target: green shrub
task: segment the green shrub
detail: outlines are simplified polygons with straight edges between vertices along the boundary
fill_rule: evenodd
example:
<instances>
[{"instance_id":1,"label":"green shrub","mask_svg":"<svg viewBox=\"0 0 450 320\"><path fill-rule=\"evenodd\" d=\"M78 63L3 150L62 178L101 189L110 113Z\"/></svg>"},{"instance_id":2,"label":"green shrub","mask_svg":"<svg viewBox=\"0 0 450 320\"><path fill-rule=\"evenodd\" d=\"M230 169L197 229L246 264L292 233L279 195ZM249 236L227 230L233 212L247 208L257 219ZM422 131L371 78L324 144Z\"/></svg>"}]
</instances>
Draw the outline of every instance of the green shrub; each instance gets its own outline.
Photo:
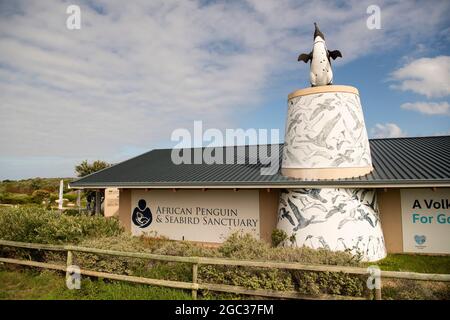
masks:
<instances>
[{"instance_id":1,"label":"green shrub","mask_svg":"<svg viewBox=\"0 0 450 320\"><path fill-rule=\"evenodd\" d=\"M75 202L77 199L77 193L65 193L63 196L63 198L68 200L70 202Z\"/></svg>"},{"instance_id":2,"label":"green shrub","mask_svg":"<svg viewBox=\"0 0 450 320\"><path fill-rule=\"evenodd\" d=\"M0 203L9 204L29 204L33 202L32 197L26 194L14 193L3 193L1 194L0 195Z\"/></svg>"},{"instance_id":3,"label":"green shrub","mask_svg":"<svg viewBox=\"0 0 450 320\"><path fill-rule=\"evenodd\" d=\"M133 267L133 275L142 277L162 279L175 281L192 282L192 268L191 264L185 263L170 262L154 261L147 261L136 263Z\"/></svg>"},{"instance_id":4,"label":"green shrub","mask_svg":"<svg viewBox=\"0 0 450 320\"><path fill-rule=\"evenodd\" d=\"M0 184L0 190L10 193L19 193L31 195L33 191L41 189L46 190L52 192L56 192L59 190L60 180L63 178L31 178L33 179L16 180L18 181L10 180L3 180ZM65 183L64 186L66 192L67 190L67 182L71 181L71 178L64 178Z\"/></svg>"},{"instance_id":5,"label":"green shrub","mask_svg":"<svg viewBox=\"0 0 450 320\"><path fill-rule=\"evenodd\" d=\"M384 279L382 282L382 299L388 300L392 299L401 300L450 300L450 284L444 282L422 281L418 281L402 279Z\"/></svg>"},{"instance_id":6,"label":"green shrub","mask_svg":"<svg viewBox=\"0 0 450 320\"><path fill-rule=\"evenodd\" d=\"M200 266L199 271L199 277L203 282L223 283L243 286L253 289L292 290L297 287L303 292L311 294L328 293L355 295L362 295L364 290L363 282L353 277L334 273L317 273L317 279L313 278L310 272L290 271L277 269L212 266ZM312 264L324 264L357 266L361 264L350 253L342 252L334 252L323 249L317 250L305 247L298 248L294 247L274 247L247 234L233 233L218 249L219 253L225 258L267 261L296 262ZM325 290L327 284L332 285L334 289L329 292ZM349 278L349 285L343 282L345 277ZM315 280L320 279L316 289Z\"/></svg>"},{"instance_id":7,"label":"green shrub","mask_svg":"<svg viewBox=\"0 0 450 320\"><path fill-rule=\"evenodd\" d=\"M274 229L272 232L271 236L272 246L277 247L285 242L288 238L288 236L286 232L282 230L278 229Z\"/></svg>"},{"instance_id":8,"label":"green shrub","mask_svg":"<svg viewBox=\"0 0 450 320\"><path fill-rule=\"evenodd\" d=\"M59 195L56 193L51 193L50 196L50 201L51 203L55 203L55 200L59 199Z\"/></svg>"},{"instance_id":9,"label":"green shrub","mask_svg":"<svg viewBox=\"0 0 450 320\"><path fill-rule=\"evenodd\" d=\"M68 209L64 209L63 213L68 216L88 215L91 215L85 212L87 211L82 210L79 210L78 208L72 208Z\"/></svg>"},{"instance_id":10,"label":"green shrub","mask_svg":"<svg viewBox=\"0 0 450 320\"><path fill-rule=\"evenodd\" d=\"M249 234L243 234L235 233L230 236L227 239L218 249L223 257L238 259L267 261L296 262L311 264L324 264L331 265L354 266L360 266L360 261L348 252L343 252L337 251L335 252L324 249L314 249L306 247L272 247L265 242L256 239Z\"/></svg>"},{"instance_id":11,"label":"green shrub","mask_svg":"<svg viewBox=\"0 0 450 320\"><path fill-rule=\"evenodd\" d=\"M123 257L119 257L107 255L101 255L88 253L78 252L74 252L74 264L79 266L84 269L93 270L101 272L105 272L112 273L130 275L135 275L135 270L141 269L144 264L145 266L145 261L142 259Z\"/></svg>"},{"instance_id":12,"label":"green shrub","mask_svg":"<svg viewBox=\"0 0 450 320\"><path fill-rule=\"evenodd\" d=\"M219 248L206 247L189 242L173 241L162 238L143 238L133 237L125 233L115 237L95 238L87 239L79 244L82 246L121 251L143 252L166 255L187 256L224 257L238 257L237 251L249 252L252 247L257 249L253 253L253 257L261 256L264 251L258 251L262 248L270 248L264 243L249 236L234 235ZM192 273L191 264L185 263L163 262L144 259L115 257L104 255L97 255L85 253L75 253L74 257L77 264L83 268L100 271L180 281L191 281ZM199 281L213 283L219 283L244 286L248 288L262 288L276 290L290 290L295 287L290 273L282 270L259 268L245 268L239 267L200 265L199 270Z\"/></svg>"},{"instance_id":13,"label":"green shrub","mask_svg":"<svg viewBox=\"0 0 450 320\"><path fill-rule=\"evenodd\" d=\"M366 284L366 279L367 277L351 275L339 272L314 272L292 271L293 278L298 291L303 294L312 295L328 294L350 296L367 296L369 293Z\"/></svg>"},{"instance_id":14,"label":"green shrub","mask_svg":"<svg viewBox=\"0 0 450 320\"><path fill-rule=\"evenodd\" d=\"M145 262L143 259L136 259L124 257L120 257L87 253L75 252L74 255L74 262L82 268L104 272L109 272L122 274L133 275L135 270L140 269ZM89 238L79 243L80 246L85 247L109 250L137 252L145 252L145 247L139 238L131 236L125 233L119 235L114 237Z\"/></svg>"},{"instance_id":15,"label":"green shrub","mask_svg":"<svg viewBox=\"0 0 450 320\"><path fill-rule=\"evenodd\" d=\"M187 242L173 241L167 240L165 241L160 241L158 247L154 247L152 250L153 253L165 255L189 256L193 256L214 257L220 256L220 253L214 248L209 248L191 243Z\"/></svg>"},{"instance_id":16,"label":"green shrub","mask_svg":"<svg viewBox=\"0 0 450 320\"><path fill-rule=\"evenodd\" d=\"M264 289L285 291L294 289L294 284L291 275L288 271L277 269L240 267L213 265L203 265L199 267L199 282L226 284L237 286L243 286L250 289Z\"/></svg>"},{"instance_id":17,"label":"green shrub","mask_svg":"<svg viewBox=\"0 0 450 320\"><path fill-rule=\"evenodd\" d=\"M83 253L75 253L75 261L84 268L106 272L111 272L132 275L182 281L191 281L191 265L184 263L168 263L145 259L116 257L104 255L98 255ZM87 239L79 244L82 246L103 249L123 251L161 254L166 255L189 256L209 256L218 255L217 250L210 248L206 248L187 242L183 242L173 241L162 238L145 238L134 237L128 234L124 233L115 237L95 238Z\"/></svg>"},{"instance_id":18,"label":"green shrub","mask_svg":"<svg viewBox=\"0 0 450 320\"><path fill-rule=\"evenodd\" d=\"M108 219L98 216L87 216L83 215L75 216L70 216L62 214L57 211L49 211L37 206L26 206L17 208L0 208L0 238L6 240L41 243L77 243L84 239L92 237L100 237L118 235L124 231L116 219Z\"/></svg>"},{"instance_id":19,"label":"green shrub","mask_svg":"<svg viewBox=\"0 0 450 320\"><path fill-rule=\"evenodd\" d=\"M85 239L79 243L80 246L100 249L121 251L136 252L150 252L146 247L145 243L140 240L142 239L138 237L134 237L129 234L124 232L112 237L107 236L97 237L93 237Z\"/></svg>"},{"instance_id":20,"label":"green shrub","mask_svg":"<svg viewBox=\"0 0 450 320\"><path fill-rule=\"evenodd\" d=\"M350 253L338 251L335 252L324 249L313 249L306 247L272 247L268 244L255 238L249 234L232 233L227 239L218 249L222 256L229 258L252 260L272 261L293 262L298 262L312 264L343 265L341 266L360 266L360 261Z\"/></svg>"},{"instance_id":21,"label":"green shrub","mask_svg":"<svg viewBox=\"0 0 450 320\"><path fill-rule=\"evenodd\" d=\"M237 232L230 235L224 243L220 246L218 250L224 257L238 259L243 259L250 260L254 259L265 260L270 252L270 245L257 239L249 234L242 234Z\"/></svg>"},{"instance_id":22,"label":"green shrub","mask_svg":"<svg viewBox=\"0 0 450 320\"><path fill-rule=\"evenodd\" d=\"M42 201L50 202L50 192L46 190L37 190L32 193L31 198L32 201L37 204L41 204L44 202Z\"/></svg>"}]
</instances>

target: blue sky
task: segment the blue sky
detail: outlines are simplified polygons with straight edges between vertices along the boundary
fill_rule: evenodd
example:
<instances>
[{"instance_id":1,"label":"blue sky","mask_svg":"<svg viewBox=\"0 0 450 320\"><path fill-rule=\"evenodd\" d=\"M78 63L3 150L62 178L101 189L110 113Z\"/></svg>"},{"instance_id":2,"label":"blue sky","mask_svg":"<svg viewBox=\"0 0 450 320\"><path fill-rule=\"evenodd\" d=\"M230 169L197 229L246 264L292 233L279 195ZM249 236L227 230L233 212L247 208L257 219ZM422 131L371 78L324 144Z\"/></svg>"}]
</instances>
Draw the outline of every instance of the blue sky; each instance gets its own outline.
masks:
<instances>
[{"instance_id":1,"label":"blue sky","mask_svg":"<svg viewBox=\"0 0 450 320\"><path fill-rule=\"evenodd\" d=\"M287 95L294 90L308 86L308 65L297 62L297 54L310 51L312 44L313 22L317 20L325 36L330 50L339 49L344 56L333 64L335 84L354 85L360 92L369 137L424 136L450 134L450 2L446 1L292 1L288 0L268 1L247 0L230 2L210 1L135 1L126 4L122 1L0 1L0 180L34 177L74 176L73 169L79 161L100 159L115 163L154 148L172 147L171 134L177 128L193 129L193 120L202 120L205 128L278 128L283 139ZM75 3L81 7L81 30L66 29L66 7ZM381 29L369 30L366 25L368 5L380 6Z\"/></svg>"}]
</instances>

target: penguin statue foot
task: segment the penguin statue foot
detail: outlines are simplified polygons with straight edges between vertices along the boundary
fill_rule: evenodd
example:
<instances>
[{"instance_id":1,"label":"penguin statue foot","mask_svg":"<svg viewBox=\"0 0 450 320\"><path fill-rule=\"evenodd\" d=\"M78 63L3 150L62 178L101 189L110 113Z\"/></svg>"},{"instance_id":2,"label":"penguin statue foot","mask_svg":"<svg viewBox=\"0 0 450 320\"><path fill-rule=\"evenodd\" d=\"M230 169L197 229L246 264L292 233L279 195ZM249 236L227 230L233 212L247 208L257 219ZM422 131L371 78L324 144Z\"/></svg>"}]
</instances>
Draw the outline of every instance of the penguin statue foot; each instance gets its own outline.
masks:
<instances>
[{"instance_id":1,"label":"penguin statue foot","mask_svg":"<svg viewBox=\"0 0 450 320\"><path fill-rule=\"evenodd\" d=\"M322 85L315 85L311 84L311 87L317 87ZM325 85L332 85L332 82L328 83Z\"/></svg>"}]
</instances>

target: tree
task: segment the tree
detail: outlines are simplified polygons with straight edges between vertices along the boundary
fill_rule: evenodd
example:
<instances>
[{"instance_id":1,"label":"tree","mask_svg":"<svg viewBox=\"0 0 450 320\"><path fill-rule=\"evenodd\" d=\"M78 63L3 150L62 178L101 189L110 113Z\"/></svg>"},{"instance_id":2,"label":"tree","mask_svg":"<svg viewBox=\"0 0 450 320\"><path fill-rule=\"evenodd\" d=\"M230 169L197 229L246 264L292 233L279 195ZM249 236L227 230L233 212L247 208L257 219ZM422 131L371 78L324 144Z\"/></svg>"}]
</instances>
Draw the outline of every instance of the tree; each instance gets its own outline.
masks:
<instances>
[{"instance_id":1,"label":"tree","mask_svg":"<svg viewBox=\"0 0 450 320\"><path fill-rule=\"evenodd\" d=\"M42 188L43 185L42 180L41 178L35 178L31 180L31 191L33 192Z\"/></svg>"},{"instance_id":2,"label":"tree","mask_svg":"<svg viewBox=\"0 0 450 320\"><path fill-rule=\"evenodd\" d=\"M109 163L99 160L94 161L93 163L89 164L87 160L83 160L80 164L75 166L75 173L76 171L78 177L83 177L103 169L112 166Z\"/></svg>"},{"instance_id":3,"label":"tree","mask_svg":"<svg viewBox=\"0 0 450 320\"><path fill-rule=\"evenodd\" d=\"M104 161L98 160L95 161L90 164L87 160L83 160L80 164L75 166L75 171L78 177L83 177L103 169L107 168L112 165ZM95 213L95 191L91 190L85 190L85 192L87 203L87 208L88 212ZM104 191L101 191L101 199L104 199Z\"/></svg>"}]
</instances>

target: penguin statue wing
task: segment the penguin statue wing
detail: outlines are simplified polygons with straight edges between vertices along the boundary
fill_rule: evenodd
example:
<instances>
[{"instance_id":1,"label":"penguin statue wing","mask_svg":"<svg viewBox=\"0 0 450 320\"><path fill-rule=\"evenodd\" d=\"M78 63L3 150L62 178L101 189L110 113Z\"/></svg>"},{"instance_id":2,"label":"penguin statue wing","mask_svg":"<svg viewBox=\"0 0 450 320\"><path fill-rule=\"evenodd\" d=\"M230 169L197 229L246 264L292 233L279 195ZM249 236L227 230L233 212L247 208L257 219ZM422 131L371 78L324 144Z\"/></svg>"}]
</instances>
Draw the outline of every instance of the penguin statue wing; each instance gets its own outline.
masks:
<instances>
[{"instance_id":1,"label":"penguin statue wing","mask_svg":"<svg viewBox=\"0 0 450 320\"><path fill-rule=\"evenodd\" d=\"M311 52L308 54L303 53L299 55L298 60L298 61L302 61L306 63L310 60L312 60L312 52Z\"/></svg>"},{"instance_id":2,"label":"penguin statue wing","mask_svg":"<svg viewBox=\"0 0 450 320\"><path fill-rule=\"evenodd\" d=\"M331 57L334 61L337 57L341 57L342 59L342 55L340 51L338 50L334 50L332 51L328 51L329 55L329 57Z\"/></svg>"}]
</instances>

